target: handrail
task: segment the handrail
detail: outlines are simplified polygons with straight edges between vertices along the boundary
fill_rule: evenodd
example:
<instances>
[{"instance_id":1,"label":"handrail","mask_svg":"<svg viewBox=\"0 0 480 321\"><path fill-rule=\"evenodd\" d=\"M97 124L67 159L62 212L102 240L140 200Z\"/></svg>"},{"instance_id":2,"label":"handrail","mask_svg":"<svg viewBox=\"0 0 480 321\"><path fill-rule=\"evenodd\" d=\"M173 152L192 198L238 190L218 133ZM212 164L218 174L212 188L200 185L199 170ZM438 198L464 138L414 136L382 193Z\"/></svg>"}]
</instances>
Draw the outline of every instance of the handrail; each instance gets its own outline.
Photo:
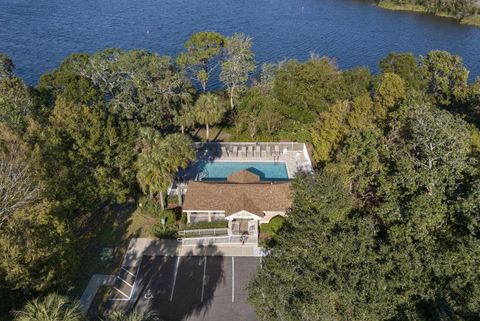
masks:
<instances>
[{"instance_id":1,"label":"handrail","mask_svg":"<svg viewBox=\"0 0 480 321\"><path fill-rule=\"evenodd\" d=\"M277 147L281 150L287 149L285 150L290 151L303 152L305 144L296 142L195 142L194 147L198 149L204 147L214 146L223 147L238 146L239 148L246 147L255 146L266 147L271 146L269 147L274 147L279 146Z\"/></svg>"},{"instance_id":2,"label":"handrail","mask_svg":"<svg viewBox=\"0 0 480 321\"><path fill-rule=\"evenodd\" d=\"M254 236L214 236L210 237L188 238L178 238L177 241L184 245L200 245L200 246L204 245L223 244L258 244L258 237Z\"/></svg>"},{"instance_id":3,"label":"handrail","mask_svg":"<svg viewBox=\"0 0 480 321\"><path fill-rule=\"evenodd\" d=\"M198 229L184 230L178 231L178 234L181 235L192 234L196 234L201 235L202 233L205 234L212 234L213 232L213 235L222 234L228 234L228 228L210 228L208 229Z\"/></svg>"}]
</instances>

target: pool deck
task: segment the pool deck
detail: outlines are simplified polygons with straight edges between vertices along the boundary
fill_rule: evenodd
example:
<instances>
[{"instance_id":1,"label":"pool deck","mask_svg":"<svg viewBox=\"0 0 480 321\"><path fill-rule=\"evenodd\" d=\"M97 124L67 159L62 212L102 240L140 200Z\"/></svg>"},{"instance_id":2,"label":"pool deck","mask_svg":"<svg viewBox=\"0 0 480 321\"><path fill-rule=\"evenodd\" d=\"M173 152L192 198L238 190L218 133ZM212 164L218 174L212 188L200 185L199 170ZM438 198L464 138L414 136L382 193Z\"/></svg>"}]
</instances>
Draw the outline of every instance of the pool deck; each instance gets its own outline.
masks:
<instances>
[{"instance_id":1,"label":"pool deck","mask_svg":"<svg viewBox=\"0 0 480 321\"><path fill-rule=\"evenodd\" d=\"M301 143L258 143L263 148L269 144L272 152L268 155L264 152L256 156L239 153L234 154L224 151L232 150L233 146L237 146L239 151L241 145L256 146L257 143L208 143L196 146L197 150L197 161L184 172L181 175L181 180L174 182L168 191L169 195L176 194L177 184L178 184L183 195L186 192L189 181L197 179L198 175L201 171L195 164L203 162L255 162L259 163L264 162L281 162L285 163L288 175L288 179L293 179L298 171L312 171L312 164L305 145ZM275 157L273 152L277 144L279 146Z\"/></svg>"},{"instance_id":2,"label":"pool deck","mask_svg":"<svg viewBox=\"0 0 480 321\"><path fill-rule=\"evenodd\" d=\"M309 165L311 169L311 164L306 162L305 161L300 152L286 152L288 153L283 153L279 156L278 161L271 157L252 158L248 157L244 157L222 156L214 160L216 162L258 162L256 163L266 162L270 163L275 162L285 163L286 165L288 176L289 179L293 179L296 173L300 170L304 169L308 170Z\"/></svg>"}]
</instances>

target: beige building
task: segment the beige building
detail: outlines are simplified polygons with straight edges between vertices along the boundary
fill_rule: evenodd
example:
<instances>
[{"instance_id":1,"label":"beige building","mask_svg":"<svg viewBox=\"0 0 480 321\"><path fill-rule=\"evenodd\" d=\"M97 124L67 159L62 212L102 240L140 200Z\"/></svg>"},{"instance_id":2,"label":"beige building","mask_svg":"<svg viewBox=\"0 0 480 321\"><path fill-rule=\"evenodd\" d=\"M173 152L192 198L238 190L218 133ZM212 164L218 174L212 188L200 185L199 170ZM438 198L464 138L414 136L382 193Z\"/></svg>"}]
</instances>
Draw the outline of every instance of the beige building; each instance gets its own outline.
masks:
<instances>
[{"instance_id":1,"label":"beige building","mask_svg":"<svg viewBox=\"0 0 480 321\"><path fill-rule=\"evenodd\" d=\"M229 176L225 182L189 181L182 210L187 213L187 223L211 221L228 220L228 235L247 235L257 236L260 224L267 223L276 215L285 216L286 210L290 207L292 202L291 197L290 182L267 182L261 181L259 176L247 170L242 170Z\"/></svg>"}]
</instances>

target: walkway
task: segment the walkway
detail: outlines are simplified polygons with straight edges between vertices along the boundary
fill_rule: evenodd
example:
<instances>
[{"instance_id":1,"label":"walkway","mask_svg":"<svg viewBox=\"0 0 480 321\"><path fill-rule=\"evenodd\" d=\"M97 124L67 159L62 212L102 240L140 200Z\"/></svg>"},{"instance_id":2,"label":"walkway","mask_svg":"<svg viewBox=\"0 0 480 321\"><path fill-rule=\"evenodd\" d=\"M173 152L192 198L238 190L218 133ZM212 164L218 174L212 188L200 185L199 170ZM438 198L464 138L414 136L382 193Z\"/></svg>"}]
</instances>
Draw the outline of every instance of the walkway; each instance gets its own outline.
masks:
<instances>
[{"instance_id":1,"label":"walkway","mask_svg":"<svg viewBox=\"0 0 480 321\"><path fill-rule=\"evenodd\" d=\"M85 314L87 313L94 298L98 290L102 286L108 286L113 285L116 277L112 275L94 274L91 278L85 290L80 299L81 304Z\"/></svg>"},{"instance_id":2,"label":"walkway","mask_svg":"<svg viewBox=\"0 0 480 321\"><path fill-rule=\"evenodd\" d=\"M124 261L122 265L127 266L136 266L143 255L152 256L258 256L263 256L263 249L257 246L244 245L222 244L211 246L202 247L196 246L181 246L177 240L163 240L144 238L137 238L131 240L126 253Z\"/></svg>"}]
</instances>

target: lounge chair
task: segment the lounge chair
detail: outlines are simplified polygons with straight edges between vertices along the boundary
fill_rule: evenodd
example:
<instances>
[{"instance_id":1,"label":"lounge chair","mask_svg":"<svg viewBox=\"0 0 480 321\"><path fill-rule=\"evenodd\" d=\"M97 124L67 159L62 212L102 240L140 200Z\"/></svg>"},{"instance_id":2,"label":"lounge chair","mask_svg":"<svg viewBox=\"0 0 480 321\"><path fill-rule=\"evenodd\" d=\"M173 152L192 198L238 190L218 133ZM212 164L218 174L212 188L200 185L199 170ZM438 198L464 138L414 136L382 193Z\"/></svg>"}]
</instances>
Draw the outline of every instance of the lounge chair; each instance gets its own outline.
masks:
<instances>
[{"instance_id":1,"label":"lounge chair","mask_svg":"<svg viewBox=\"0 0 480 321\"><path fill-rule=\"evenodd\" d=\"M260 146L255 146L255 158L257 158L261 157L261 150Z\"/></svg>"},{"instance_id":2,"label":"lounge chair","mask_svg":"<svg viewBox=\"0 0 480 321\"><path fill-rule=\"evenodd\" d=\"M242 157L246 157L247 155L247 153L246 146L242 146L241 148L240 155Z\"/></svg>"},{"instance_id":3,"label":"lounge chair","mask_svg":"<svg viewBox=\"0 0 480 321\"><path fill-rule=\"evenodd\" d=\"M265 149L261 150L261 157L263 158L267 158L269 151L269 147L268 147ZM267 151L268 148L268 153Z\"/></svg>"}]
</instances>

